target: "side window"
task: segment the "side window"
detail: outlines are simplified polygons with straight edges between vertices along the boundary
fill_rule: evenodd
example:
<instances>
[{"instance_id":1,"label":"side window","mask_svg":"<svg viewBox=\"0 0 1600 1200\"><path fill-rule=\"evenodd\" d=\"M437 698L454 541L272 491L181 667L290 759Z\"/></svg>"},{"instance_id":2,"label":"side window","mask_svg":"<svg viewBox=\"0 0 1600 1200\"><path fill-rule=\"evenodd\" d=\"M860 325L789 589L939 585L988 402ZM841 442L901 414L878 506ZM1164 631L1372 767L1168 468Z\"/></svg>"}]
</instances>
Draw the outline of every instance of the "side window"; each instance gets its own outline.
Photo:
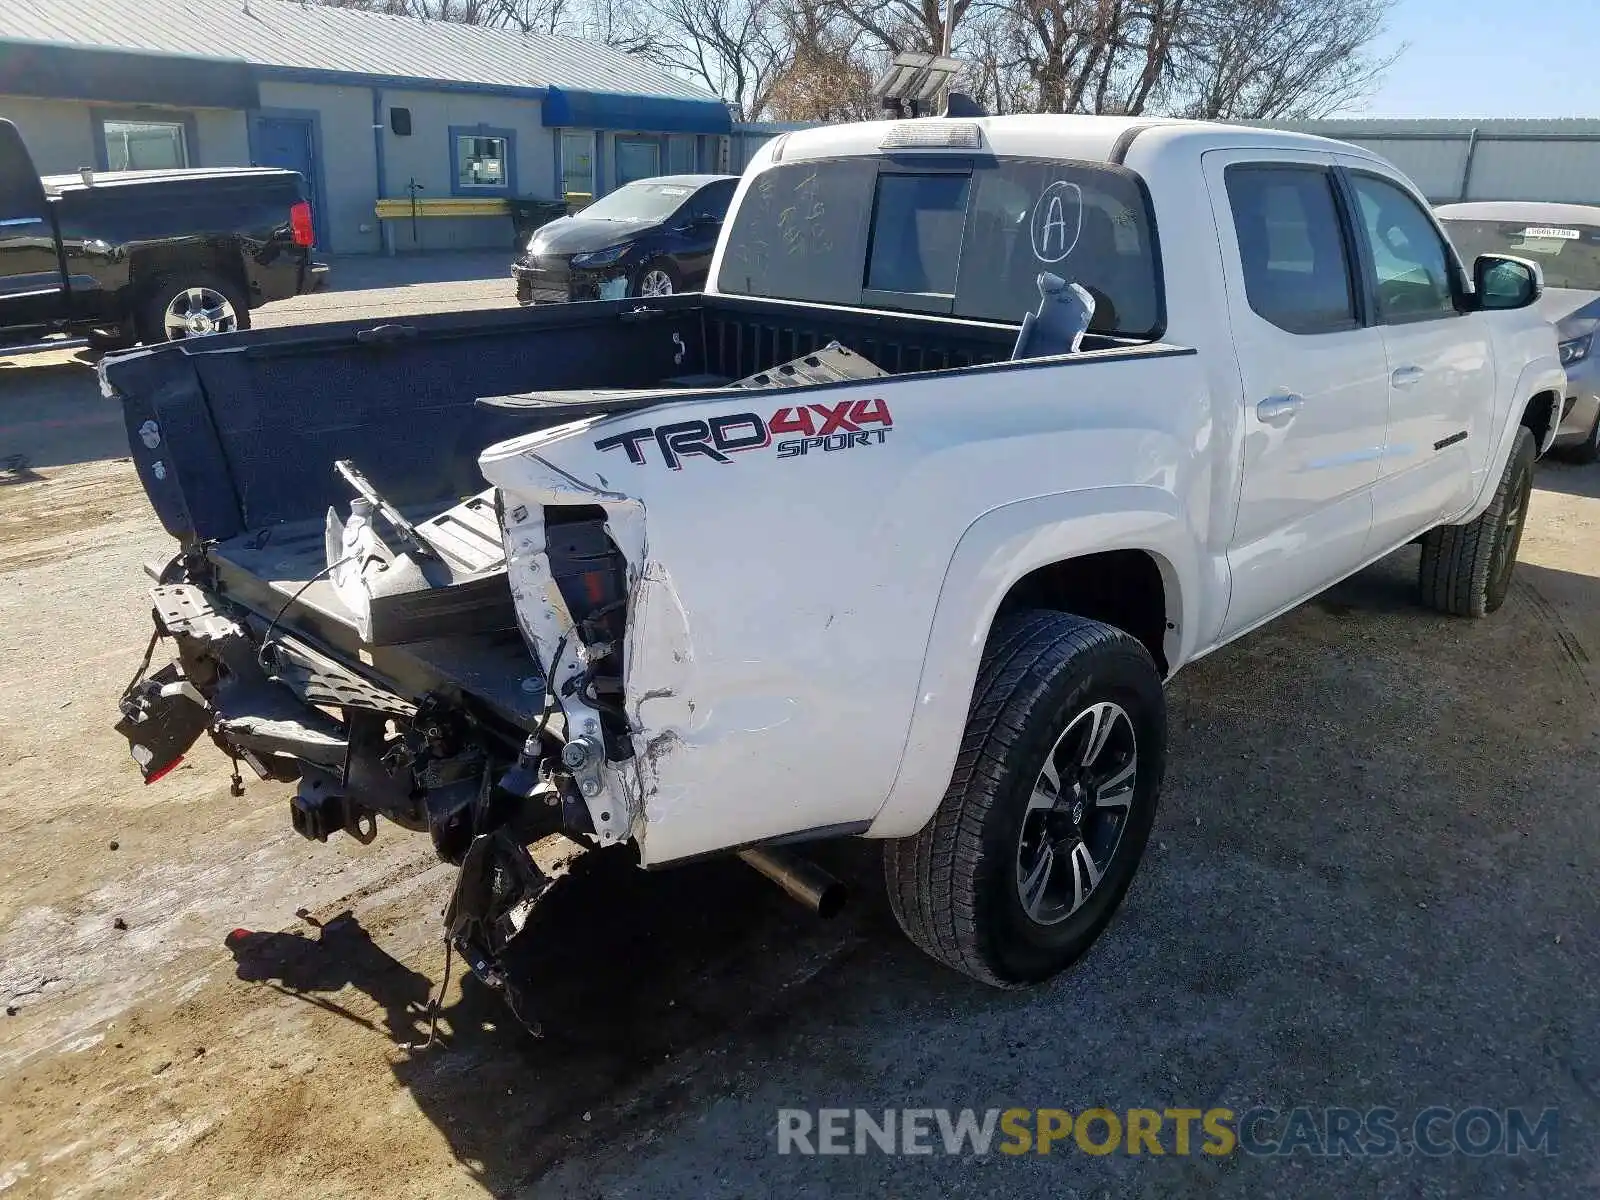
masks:
<instances>
[{"instance_id":1,"label":"side window","mask_svg":"<svg viewBox=\"0 0 1600 1200\"><path fill-rule=\"evenodd\" d=\"M713 219L720 222L725 216L733 195L736 181L729 181L712 183L700 189L691 199L687 207L687 215L692 218L704 218Z\"/></svg>"},{"instance_id":2,"label":"side window","mask_svg":"<svg viewBox=\"0 0 1600 1200\"><path fill-rule=\"evenodd\" d=\"M1376 276L1379 317L1386 321L1402 321L1432 318L1456 314L1450 255L1443 238L1413 198L1401 188L1382 178L1356 173L1351 177L1356 192L1362 221L1372 251Z\"/></svg>"},{"instance_id":3,"label":"side window","mask_svg":"<svg viewBox=\"0 0 1600 1200\"><path fill-rule=\"evenodd\" d=\"M1248 301L1253 312L1290 333L1313 334L1356 327L1357 317L1349 254L1342 231L1331 172L1321 168L1229 166L1225 180L1240 251Z\"/></svg>"}]
</instances>

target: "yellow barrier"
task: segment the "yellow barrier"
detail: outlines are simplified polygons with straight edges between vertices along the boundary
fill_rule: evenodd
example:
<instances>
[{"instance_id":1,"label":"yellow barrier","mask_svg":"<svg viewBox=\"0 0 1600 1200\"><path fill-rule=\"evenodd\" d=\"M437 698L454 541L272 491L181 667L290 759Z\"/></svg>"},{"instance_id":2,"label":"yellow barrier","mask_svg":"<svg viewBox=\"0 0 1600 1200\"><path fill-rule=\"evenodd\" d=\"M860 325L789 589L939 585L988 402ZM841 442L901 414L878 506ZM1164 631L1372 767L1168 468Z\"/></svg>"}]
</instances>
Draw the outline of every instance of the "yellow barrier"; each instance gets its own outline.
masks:
<instances>
[{"instance_id":1,"label":"yellow barrier","mask_svg":"<svg viewBox=\"0 0 1600 1200\"><path fill-rule=\"evenodd\" d=\"M415 215L419 217L470 217L507 215L511 212L508 200L503 197L454 197L450 198L419 198L415 203ZM409 219L413 214L413 201L409 198L384 198L376 201L375 210L378 219Z\"/></svg>"}]
</instances>

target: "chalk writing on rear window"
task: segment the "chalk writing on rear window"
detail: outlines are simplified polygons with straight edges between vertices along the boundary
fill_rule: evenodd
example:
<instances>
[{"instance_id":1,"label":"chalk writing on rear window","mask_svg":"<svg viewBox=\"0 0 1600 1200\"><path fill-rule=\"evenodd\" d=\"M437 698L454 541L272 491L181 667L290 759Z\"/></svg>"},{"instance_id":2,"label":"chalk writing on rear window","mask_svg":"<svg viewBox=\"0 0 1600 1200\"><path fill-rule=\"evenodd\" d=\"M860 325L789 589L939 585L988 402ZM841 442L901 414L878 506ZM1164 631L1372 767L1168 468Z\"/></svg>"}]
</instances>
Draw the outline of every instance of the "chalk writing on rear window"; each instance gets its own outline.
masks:
<instances>
[{"instance_id":1,"label":"chalk writing on rear window","mask_svg":"<svg viewBox=\"0 0 1600 1200\"><path fill-rule=\"evenodd\" d=\"M1055 263L1067 258L1075 248L1081 234L1083 210L1082 190L1076 183L1055 180L1046 188L1034 205L1031 221L1032 242L1036 258L1042 263Z\"/></svg>"}]
</instances>

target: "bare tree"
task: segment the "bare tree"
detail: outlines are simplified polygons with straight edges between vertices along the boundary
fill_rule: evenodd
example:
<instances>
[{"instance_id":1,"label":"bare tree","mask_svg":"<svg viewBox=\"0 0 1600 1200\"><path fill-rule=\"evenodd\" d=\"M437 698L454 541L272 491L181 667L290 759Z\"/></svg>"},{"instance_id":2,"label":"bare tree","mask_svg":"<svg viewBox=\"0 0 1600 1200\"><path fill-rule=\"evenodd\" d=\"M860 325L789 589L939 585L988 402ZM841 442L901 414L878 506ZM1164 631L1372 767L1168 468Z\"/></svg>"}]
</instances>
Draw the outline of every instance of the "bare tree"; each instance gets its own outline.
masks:
<instances>
[{"instance_id":1,"label":"bare tree","mask_svg":"<svg viewBox=\"0 0 1600 1200\"><path fill-rule=\"evenodd\" d=\"M1403 50L1377 57L1368 50L1382 31L1389 0L1205 0L1194 15L1192 43L1181 56L1189 84L1174 97L1173 111L1200 118L1316 118L1368 97Z\"/></svg>"},{"instance_id":2,"label":"bare tree","mask_svg":"<svg viewBox=\"0 0 1600 1200\"><path fill-rule=\"evenodd\" d=\"M649 31L649 38L640 38L640 55L701 83L737 107L744 120L755 120L764 114L772 85L795 49L786 33L780 0L637 0L631 19L634 30Z\"/></svg>"},{"instance_id":3,"label":"bare tree","mask_svg":"<svg viewBox=\"0 0 1600 1200\"><path fill-rule=\"evenodd\" d=\"M1040 111L1180 115L1209 118L1259 119L1320 115L1368 95L1399 52L1378 58L1370 52L1393 0L999 0L1002 15L992 30L994 72L1023 75L1027 99Z\"/></svg>"},{"instance_id":4,"label":"bare tree","mask_svg":"<svg viewBox=\"0 0 1600 1200\"><path fill-rule=\"evenodd\" d=\"M656 43L657 37L649 22L639 20L639 4L634 0L587 0L577 31L578 36L597 41L628 53L643 55Z\"/></svg>"},{"instance_id":5,"label":"bare tree","mask_svg":"<svg viewBox=\"0 0 1600 1200\"><path fill-rule=\"evenodd\" d=\"M866 38L860 28L836 19L831 0L791 0L793 5L783 16L785 40L791 49L768 94L764 115L776 120L803 122L833 122L869 119L878 113L871 91L874 74L874 58L866 48Z\"/></svg>"}]
</instances>

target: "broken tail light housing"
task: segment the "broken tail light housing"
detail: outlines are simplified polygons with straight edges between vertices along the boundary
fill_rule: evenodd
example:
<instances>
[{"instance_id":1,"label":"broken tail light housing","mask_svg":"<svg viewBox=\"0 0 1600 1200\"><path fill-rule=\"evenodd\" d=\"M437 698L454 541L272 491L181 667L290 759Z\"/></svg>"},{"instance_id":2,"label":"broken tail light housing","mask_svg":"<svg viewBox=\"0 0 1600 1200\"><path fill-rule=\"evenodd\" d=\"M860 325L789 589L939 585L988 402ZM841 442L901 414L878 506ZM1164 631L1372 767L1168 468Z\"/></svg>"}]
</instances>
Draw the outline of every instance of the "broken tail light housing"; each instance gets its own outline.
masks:
<instances>
[{"instance_id":1,"label":"broken tail light housing","mask_svg":"<svg viewBox=\"0 0 1600 1200\"><path fill-rule=\"evenodd\" d=\"M293 242L298 247L311 248L315 241L313 217L311 206L308 201L299 201L290 208L290 225Z\"/></svg>"}]
</instances>

